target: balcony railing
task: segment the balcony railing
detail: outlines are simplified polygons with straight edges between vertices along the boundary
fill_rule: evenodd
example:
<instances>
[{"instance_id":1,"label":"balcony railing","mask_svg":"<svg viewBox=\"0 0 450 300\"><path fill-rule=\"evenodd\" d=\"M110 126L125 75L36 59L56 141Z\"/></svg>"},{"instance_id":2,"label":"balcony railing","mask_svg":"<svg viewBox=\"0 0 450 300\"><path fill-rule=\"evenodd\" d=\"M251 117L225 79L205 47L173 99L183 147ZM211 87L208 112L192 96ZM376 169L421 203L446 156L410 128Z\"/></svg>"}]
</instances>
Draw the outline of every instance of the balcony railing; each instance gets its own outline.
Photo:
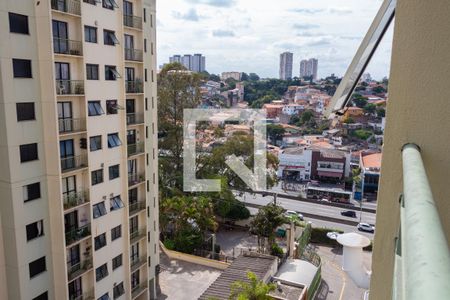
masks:
<instances>
[{"instance_id":1,"label":"balcony railing","mask_svg":"<svg viewBox=\"0 0 450 300\"><path fill-rule=\"evenodd\" d=\"M130 81L125 81L126 93L143 93L143 85L142 80L138 79Z\"/></svg>"},{"instance_id":2,"label":"balcony railing","mask_svg":"<svg viewBox=\"0 0 450 300\"><path fill-rule=\"evenodd\" d=\"M89 202L88 192L78 192L76 193L64 194L63 199L64 209L66 210L71 208L76 207Z\"/></svg>"},{"instance_id":3,"label":"balcony railing","mask_svg":"<svg viewBox=\"0 0 450 300\"><path fill-rule=\"evenodd\" d=\"M131 289L132 297L133 299L140 295L140 294L147 289L147 282L144 282L137 285Z\"/></svg>"},{"instance_id":4,"label":"balcony railing","mask_svg":"<svg viewBox=\"0 0 450 300\"><path fill-rule=\"evenodd\" d=\"M71 157L61 158L61 168L63 173L78 169L83 168L88 166L87 161L88 163L87 156L85 155L81 155L79 156L75 156Z\"/></svg>"},{"instance_id":5,"label":"balcony railing","mask_svg":"<svg viewBox=\"0 0 450 300\"><path fill-rule=\"evenodd\" d=\"M124 15L123 18L124 22L124 26L140 29L142 29L142 18L140 17L129 15Z\"/></svg>"},{"instance_id":6,"label":"balcony railing","mask_svg":"<svg viewBox=\"0 0 450 300\"><path fill-rule=\"evenodd\" d=\"M69 300L94 300L95 298L95 294L93 289L88 292L84 293L80 295L74 295L69 294Z\"/></svg>"},{"instance_id":7,"label":"balcony railing","mask_svg":"<svg viewBox=\"0 0 450 300\"><path fill-rule=\"evenodd\" d=\"M56 80L56 91L57 95L84 95L84 81L82 80Z\"/></svg>"},{"instance_id":8,"label":"balcony railing","mask_svg":"<svg viewBox=\"0 0 450 300\"><path fill-rule=\"evenodd\" d=\"M429 299L447 299L450 294L450 254L446 238L432 194L419 149L415 144L408 144L403 147L402 153L403 163L403 194L400 207L400 230L395 259L393 291L393 299L406 299L410 300Z\"/></svg>"},{"instance_id":9,"label":"balcony railing","mask_svg":"<svg viewBox=\"0 0 450 300\"><path fill-rule=\"evenodd\" d=\"M125 48L124 50L125 56L125 60L133 61L137 61L142 62L143 60L143 54L142 50Z\"/></svg>"},{"instance_id":10,"label":"balcony railing","mask_svg":"<svg viewBox=\"0 0 450 300\"><path fill-rule=\"evenodd\" d=\"M142 257L132 258L131 259L130 264L131 268L131 272L134 272L147 262L147 257L145 256L140 256Z\"/></svg>"},{"instance_id":11,"label":"balcony railing","mask_svg":"<svg viewBox=\"0 0 450 300\"><path fill-rule=\"evenodd\" d=\"M134 144L130 144L127 146L128 152L128 157L135 155L140 154L145 152L145 144L142 142L141 142Z\"/></svg>"},{"instance_id":12,"label":"balcony railing","mask_svg":"<svg viewBox=\"0 0 450 300\"><path fill-rule=\"evenodd\" d=\"M127 125L143 124L144 122L144 114L140 113L130 113L126 115Z\"/></svg>"},{"instance_id":13,"label":"balcony railing","mask_svg":"<svg viewBox=\"0 0 450 300\"><path fill-rule=\"evenodd\" d=\"M65 233L66 245L67 246L68 246L82 239L91 235L91 227L90 223L89 223L85 225L71 230Z\"/></svg>"},{"instance_id":14,"label":"balcony railing","mask_svg":"<svg viewBox=\"0 0 450 300\"><path fill-rule=\"evenodd\" d=\"M78 0L51 0L51 7L54 11L55 10L75 15L81 15L81 8L80 1Z\"/></svg>"},{"instance_id":15,"label":"balcony railing","mask_svg":"<svg viewBox=\"0 0 450 300\"><path fill-rule=\"evenodd\" d=\"M82 261L72 266L69 262L67 265L68 275L68 280L70 281L80 276L89 270L92 269L93 265L92 264L92 260L89 259Z\"/></svg>"},{"instance_id":16,"label":"balcony railing","mask_svg":"<svg viewBox=\"0 0 450 300\"><path fill-rule=\"evenodd\" d=\"M80 56L84 55L83 54L82 47L82 43L81 41L69 40L67 39L53 38L53 45L54 53L61 54Z\"/></svg>"},{"instance_id":17,"label":"balcony railing","mask_svg":"<svg viewBox=\"0 0 450 300\"><path fill-rule=\"evenodd\" d=\"M85 119L60 119L58 120L59 126L59 133L62 134L76 132L85 131L86 129L85 123L86 125Z\"/></svg>"},{"instance_id":18,"label":"balcony railing","mask_svg":"<svg viewBox=\"0 0 450 300\"><path fill-rule=\"evenodd\" d=\"M129 214L132 215L138 212L146 209L146 202L144 201L137 201L139 202L130 203L129 206Z\"/></svg>"},{"instance_id":19,"label":"balcony railing","mask_svg":"<svg viewBox=\"0 0 450 300\"><path fill-rule=\"evenodd\" d=\"M133 174L128 174L128 182L129 186L132 186L141 183L145 181L145 174L143 173L131 173Z\"/></svg>"},{"instance_id":20,"label":"balcony railing","mask_svg":"<svg viewBox=\"0 0 450 300\"><path fill-rule=\"evenodd\" d=\"M143 238L146 236L146 229L144 228L142 229L141 229L130 232L130 243L134 243Z\"/></svg>"}]
</instances>

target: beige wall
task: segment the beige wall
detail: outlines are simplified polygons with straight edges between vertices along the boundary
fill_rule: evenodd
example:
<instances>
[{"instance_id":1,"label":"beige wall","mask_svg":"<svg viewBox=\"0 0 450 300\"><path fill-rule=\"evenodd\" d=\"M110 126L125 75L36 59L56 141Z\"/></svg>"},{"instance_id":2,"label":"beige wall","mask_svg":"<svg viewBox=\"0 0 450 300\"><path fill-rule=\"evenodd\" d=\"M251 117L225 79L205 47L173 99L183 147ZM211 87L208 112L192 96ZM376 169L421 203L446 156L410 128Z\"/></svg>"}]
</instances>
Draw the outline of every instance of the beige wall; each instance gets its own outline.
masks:
<instances>
[{"instance_id":1,"label":"beige wall","mask_svg":"<svg viewBox=\"0 0 450 300\"><path fill-rule=\"evenodd\" d=\"M448 241L450 238L450 147L449 137L450 123L450 94L448 73L450 64L450 6L448 0L423 1L419 0L399 0L396 14L392 60L389 89L389 96L380 186L378 201L377 227L373 257L373 271L370 295L370 299L391 299L391 293L394 257L394 239L397 235L399 222L399 197L402 192L402 176L401 147L406 143L417 143L422 150L422 156L442 223L446 231Z\"/></svg>"}]
</instances>

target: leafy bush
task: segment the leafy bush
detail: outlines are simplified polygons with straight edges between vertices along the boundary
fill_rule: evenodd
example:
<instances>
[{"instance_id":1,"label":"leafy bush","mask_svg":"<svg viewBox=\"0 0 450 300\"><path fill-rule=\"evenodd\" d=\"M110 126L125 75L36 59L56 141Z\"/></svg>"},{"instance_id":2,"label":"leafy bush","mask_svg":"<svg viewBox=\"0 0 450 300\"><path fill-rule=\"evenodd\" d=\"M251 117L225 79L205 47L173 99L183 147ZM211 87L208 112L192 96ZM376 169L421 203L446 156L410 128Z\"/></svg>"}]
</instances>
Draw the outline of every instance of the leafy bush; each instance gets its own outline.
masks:
<instances>
[{"instance_id":1,"label":"leafy bush","mask_svg":"<svg viewBox=\"0 0 450 300\"><path fill-rule=\"evenodd\" d=\"M175 243L174 241L170 239L166 239L163 244L164 244L165 247L170 250L174 250L175 248Z\"/></svg>"},{"instance_id":2,"label":"leafy bush","mask_svg":"<svg viewBox=\"0 0 450 300\"><path fill-rule=\"evenodd\" d=\"M342 234L343 232L342 230L327 228L312 228L311 237L310 242L313 243L323 244L333 246L337 246L339 245L336 240L331 240L333 239L328 238L327 233L332 232L336 232Z\"/></svg>"},{"instance_id":3,"label":"leafy bush","mask_svg":"<svg viewBox=\"0 0 450 300\"><path fill-rule=\"evenodd\" d=\"M273 244L271 248L271 255L272 255L282 258L284 254L283 249L276 244Z\"/></svg>"}]
</instances>

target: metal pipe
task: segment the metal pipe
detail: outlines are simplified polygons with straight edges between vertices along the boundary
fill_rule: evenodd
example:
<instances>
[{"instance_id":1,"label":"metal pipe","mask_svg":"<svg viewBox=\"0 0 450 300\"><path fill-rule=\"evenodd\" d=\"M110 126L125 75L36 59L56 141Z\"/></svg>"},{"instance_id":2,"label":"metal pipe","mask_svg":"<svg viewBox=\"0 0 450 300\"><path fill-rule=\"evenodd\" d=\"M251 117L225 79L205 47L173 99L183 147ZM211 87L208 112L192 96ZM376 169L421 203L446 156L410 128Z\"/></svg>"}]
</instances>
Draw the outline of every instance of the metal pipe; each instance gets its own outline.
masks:
<instances>
[{"instance_id":1,"label":"metal pipe","mask_svg":"<svg viewBox=\"0 0 450 300\"><path fill-rule=\"evenodd\" d=\"M419 148L416 144L407 144L402 148L403 166L403 176L404 204L401 223L401 239L403 272L402 277L404 290L403 299L413 300L426 299L450 299L450 257L448 245L433 198Z\"/></svg>"}]
</instances>

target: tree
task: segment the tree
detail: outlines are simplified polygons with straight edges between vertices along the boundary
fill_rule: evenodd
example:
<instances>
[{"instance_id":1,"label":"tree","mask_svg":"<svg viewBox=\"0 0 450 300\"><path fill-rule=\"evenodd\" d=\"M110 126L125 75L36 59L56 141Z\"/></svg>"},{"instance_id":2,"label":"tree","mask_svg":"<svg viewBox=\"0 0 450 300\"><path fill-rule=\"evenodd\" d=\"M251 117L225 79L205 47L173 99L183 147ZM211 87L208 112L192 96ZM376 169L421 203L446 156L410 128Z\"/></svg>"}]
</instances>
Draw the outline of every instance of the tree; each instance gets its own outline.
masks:
<instances>
[{"instance_id":1,"label":"tree","mask_svg":"<svg viewBox=\"0 0 450 300\"><path fill-rule=\"evenodd\" d=\"M379 85L380 86L377 86L373 88L372 89L373 92L377 94L384 93L386 92L386 90L383 86Z\"/></svg>"},{"instance_id":2,"label":"tree","mask_svg":"<svg viewBox=\"0 0 450 300\"><path fill-rule=\"evenodd\" d=\"M266 284L261 280L252 272L248 271L247 274L248 281L236 281L232 283L231 287L231 291L230 300L268 300L273 298L266 294L276 289L276 285L273 283Z\"/></svg>"},{"instance_id":3,"label":"tree","mask_svg":"<svg viewBox=\"0 0 450 300\"><path fill-rule=\"evenodd\" d=\"M365 105L363 109L365 113L371 114L375 113L376 109L376 105L372 103L369 103Z\"/></svg>"},{"instance_id":4,"label":"tree","mask_svg":"<svg viewBox=\"0 0 450 300\"><path fill-rule=\"evenodd\" d=\"M252 221L250 225L250 232L258 236L258 246L261 251L265 246L264 238L267 238L269 248L272 249L273 245L275 245L275 229L286 222L286 218L284 215L284 209L280 206L273 203L269 203L269 204L259 209L257 214Z\"/></svg>"},{"instance_id":5,"label":"tree","mask_svg":"<svg viewBox=\"0 0 450 300\"><path fill-rule=\"evenodd\" d=\"M227 78L226 81L225 81L228 86L229 89L235 89L236 87L236 85L237 81L233 78Z\"/></svg>"},{"instance_id":6,"label":"tree","mask_svg":"<svg viewBox=\"0 0 450 300\"><path fill-rule=\"evenodd\" d=\"M243 72L241 74L241 81L249 81L249 75L247 73Z\"/></svg>"},{"instance_id":7,"label":"tree","mask_svg":"<svg viewBox=\"0 0 450 300\"><path fill-rule=\"evenodd\" d=\"M208 79L212 81L219 82L221 81L220 76L219 76L215 74L210 74Z\"/></svg>"},{"instance_id":8,"label":"tree","mask_svg":"<svg viewBox=\"0 0 450 300\"><path fill-rule=\"evenodd\" d=\"M282 139L286 131L281 125L270 124L268 125L267 126L267 134L270 139L276 144L277 141Z\"/></svg>"},{"instance_id":9,"label":"tree","mask_svg":"<svg viewBox=\"0 0 450 300\"><path fill-rule=\"evenodd\" d=\"M380 107L381 108L377 108L376 113L377 113L377 117L380 118L386 117L385 116L385 109Z\"/></svg>"},{"instance_id":10,"label":"tree","mask_svg":"<svg viewBox=\"0 0 450 300\"><path fill-rule=\"evenodd\" d=\"M351 134L359 139L363 140L367 140L373 133L370 131L362 129L358 129Z\"/></svg>"},{"instance_id":11,"label":"tree","mask_svg":"<svg viewBox=\"0 0 450 300\"><path fill-rule=\"evenodd\" d=\"M306 123L310 122L310 120L314 117L314 113L310 110L305 110L307 111L304 111L301 115L300 121L302 125L306 124Z\"/></svg>"},{"instance_id":12,"label":"tree","mask_svg":"<svg viewBox=\"0 0 450 300\"><path fill-rule=\"evenodd\" d=\"M260 77L255 73L250 73L249 76L249 80L252 81L259 81L260 79Z\"/></svg>"},{"instance_id":13,"label":"tree","mask_svg":"<svg viewBox=\"0 0 450 300\"><path fill-rule=\"evenodd\" d=\"M362 96L359 94L355 93L353 96L353 101L354 105L360 108L363 108L367 103L367 99Z\"/></svg>"}]
</instances>

